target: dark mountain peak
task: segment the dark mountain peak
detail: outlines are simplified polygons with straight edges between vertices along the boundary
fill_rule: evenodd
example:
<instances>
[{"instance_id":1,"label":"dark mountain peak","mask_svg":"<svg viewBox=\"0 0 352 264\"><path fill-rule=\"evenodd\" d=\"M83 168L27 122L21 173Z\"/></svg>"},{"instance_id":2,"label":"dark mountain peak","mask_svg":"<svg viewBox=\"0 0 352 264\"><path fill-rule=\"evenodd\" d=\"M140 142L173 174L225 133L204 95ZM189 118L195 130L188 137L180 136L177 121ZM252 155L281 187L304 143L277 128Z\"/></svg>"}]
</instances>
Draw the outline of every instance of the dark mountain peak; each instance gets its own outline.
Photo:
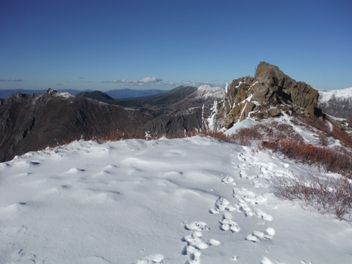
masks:
<instances>
[{"instance_id":1,"label":"dark mountain peak","mask_svg":"<svg viewBox=\"0 0 352 264\"><path fill-rule=\"evenodd\" d=\"M51 88L50 88L45 92L48 94L52 95L56 93L57 93L57 91Z\"/></svg>"},{"instance_id":2,"label":"dark mountain peak","mask_svg":"<svg viewBox=\"0 0 352 264\"><path fill-rule=\"evenodd\" d=\"M114 99L108 95L100 91L96 90L91 92L86 92L80 93L76 96L79 96L96 100L98 101L107 102L113 101Z\"/></svg>"},{"instance_id":3,"label":"dark mountain peak","mask_svg":"<svg viewBox=\"0 0 352 264\"><path fill-rule=\"evenodd\" d=\"M12 159L16 155L20 155L30 151L34 151L65 142L81 139L89 139L94 137L105 136L117 130L134 131L139 131L143 132L143 127L152 117L145 114L140 110L130 111L116 105L102 104L81 96L72 96L68 98L58 93L49 92L35 95L23 94L19 93L2 100L0 107L0 162Z\"/></svg>"}]
</instances>

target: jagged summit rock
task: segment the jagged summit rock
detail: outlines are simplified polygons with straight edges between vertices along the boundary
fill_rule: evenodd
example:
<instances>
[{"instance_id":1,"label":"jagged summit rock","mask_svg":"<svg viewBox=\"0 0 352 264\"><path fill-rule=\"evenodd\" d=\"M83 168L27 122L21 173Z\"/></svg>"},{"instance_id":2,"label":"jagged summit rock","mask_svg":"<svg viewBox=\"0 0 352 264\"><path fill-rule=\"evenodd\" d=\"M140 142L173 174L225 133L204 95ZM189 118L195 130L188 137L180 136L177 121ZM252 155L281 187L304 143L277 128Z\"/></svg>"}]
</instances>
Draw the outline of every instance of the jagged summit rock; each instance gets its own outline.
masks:
<instances>
[{"instance_id":1,"label":"jagged summit rock","mask_svg":"<svg viewBox=\"0 0 352 264\"><path fill-rule=\"evenodd\" d=\"M272 87L274 91L278 91L278 95L280 95L287 102L292 102L292 104L304 108L305 113L311 115L315 115L314 110L317 106L318 99L319 95L318 91L313 88L309 85L303 82L297 82L288 76L283 73L277 66L272 65L265 62L261 62L257 68L255 79L260 83L267 87Z\"/></svg>"},{"instance_id":2,"label":"jagged summit rock","mask_svg":"<svg viewBox=\"0 0 352 264\"><path fill-rule=\"evenodd\" d=\"M56 93L57 93L57 91L51 88L49 88L46 93L52 95Z\"/></svg>"},{"instance_id":3,"label":"jagged summit rock","mask_svg":"<svg viewBox=\"0 0 352 264\"><path fill-rule=\"evenodd\" d=\"M243 120L248 117L249 113L261 113L261 116L274 117L280 115L281 111L289 112L301 112L308 116L318 115L317 104L319 95L318 91L314 89L309 85L303 82L298 82L282 72L277 66L264 62L260 62L258 66L254 77L244 77L233 80L227 92L224 102L223 114L224 118L224 124L225 128L229 128L234 124Z\"/></svg>"}]
</instances>

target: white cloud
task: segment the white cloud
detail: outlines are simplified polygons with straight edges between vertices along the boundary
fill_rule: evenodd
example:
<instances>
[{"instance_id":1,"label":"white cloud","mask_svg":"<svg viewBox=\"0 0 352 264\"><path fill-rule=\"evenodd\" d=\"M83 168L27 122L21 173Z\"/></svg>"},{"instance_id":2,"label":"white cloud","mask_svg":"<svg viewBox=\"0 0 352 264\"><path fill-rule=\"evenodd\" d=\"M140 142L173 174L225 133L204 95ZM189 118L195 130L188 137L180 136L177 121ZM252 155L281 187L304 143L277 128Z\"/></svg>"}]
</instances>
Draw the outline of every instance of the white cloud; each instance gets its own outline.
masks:
<instances>
[{"instance_id":1,"label":"white cloud","mask_svg":"<svg viewBox=\"0 0 352 264\"><path fill-rule=\"evenodd\" d=\"M162 79L155 77L146 77L140 80L134 79L120 79L108 81L102 81L102 83L134 83L138 84L153 83L161 82L162 80Z\"/></svg>"},{"instance_id":2,"label":"white cloud","mask_svg":"<svg viewBox=\"0 0 352 264\"><path fill-rule=\"evenodd\" d=\"M163 80L155 77L146 77L142 79L141 82L145 83L156 82L160 82Z\"/></svg>"},{"instance_id":3,"label":"white cloud","mask_svg":"<svg viewBox=\"0 0 352 264\"><path fill-rule=\"evenodd\" d=\"M135 79L119 79L107 81L103 81L100 83L105 83L126 84L132 84L136 85L141 86L149 84L154 84L160 86L168 87L172 88L180 86L189 86L198 87L202 85L208 85L212 87L225 87L226 82L201 82L185 81L181 82L163 81L162 79L152 76L153 77L148 76L139 80Z\"/></svg>"},{"instance_id":4,"label":"white cloud","mask_svg":"<svg viewBox=\"0 0 352 264\"><path fill-rule=\"evenodd\" d=\"M164 82L158 83L162 85L167 85L175 87L182 86L189 86L198 87L202 85L208 85L212 87L225 87L226 83L227 82L219 82L215 83L205 82L199 82L186 81L182 82Z\"/></svg>"},{"instance_id":5,"label":"white cloud","mask_svg":"<svg viewBox=\"0 0 352 264\"><path fill-rule=\"evenodd\" d=\"M0 82L20 82L24 80L21 79L0 79Z\"/></svg>"}]
</instances>

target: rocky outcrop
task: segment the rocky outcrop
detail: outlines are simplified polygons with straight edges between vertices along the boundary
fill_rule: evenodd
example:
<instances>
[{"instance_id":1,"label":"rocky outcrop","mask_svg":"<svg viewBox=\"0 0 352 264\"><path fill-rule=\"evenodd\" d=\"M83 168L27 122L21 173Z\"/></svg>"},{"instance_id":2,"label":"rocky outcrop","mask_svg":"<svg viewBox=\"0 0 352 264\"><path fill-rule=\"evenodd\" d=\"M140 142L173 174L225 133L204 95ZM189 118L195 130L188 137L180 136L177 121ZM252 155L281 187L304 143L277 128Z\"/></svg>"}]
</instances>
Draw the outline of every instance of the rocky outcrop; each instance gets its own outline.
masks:
<instances>
[{"instance_id":1,"label":"rocky outcrop","mask_svg":"<svg viewBox=\"0 0 352 264\"><path fill-rule=\"evenodd\" d=\"M314 89L309 85L303 82L298 82L283 73L278 67L262 61L258 66L254 77L246 77L233 80L229 88L224 101L224 107L223 111L225 116L224 127L229 128L234 124L243 120L248 117L250 113L259 114L261 116L274 117L279 116L283 110L288 113L297 112L301 112L308 116L318 115L317 104L319 95L318 91Z\"/></svg>"}]
</instances>

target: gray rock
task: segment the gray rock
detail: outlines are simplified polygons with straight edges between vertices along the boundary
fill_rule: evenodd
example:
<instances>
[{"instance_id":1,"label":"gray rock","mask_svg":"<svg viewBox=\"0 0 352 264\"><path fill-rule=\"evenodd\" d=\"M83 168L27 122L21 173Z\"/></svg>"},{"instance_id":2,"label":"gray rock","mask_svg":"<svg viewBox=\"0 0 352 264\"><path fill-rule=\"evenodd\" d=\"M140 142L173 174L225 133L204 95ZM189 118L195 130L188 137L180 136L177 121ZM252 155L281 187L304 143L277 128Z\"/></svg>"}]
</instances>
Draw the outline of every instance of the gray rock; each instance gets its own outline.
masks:
<instances>
[{"instance_id":1,"label":"gray rock","mask_svg":"<svg viewBox=\"0 0 352 264\"><path fill-rule=\"evenodd\" d=\"M270 108L268 111L268 115L271 117L276 117L281 115L281 113L280 109L279 109L275 107L276 108Z\"/></svg>"},{"instance_id":2,"label":"gray rock","mask_svg":"<svg viewBox=\"0 0 352 264\"><path fill-rule=\"evenodd\" d=\"M225 128L229 128L235 123L243 120L248 117L249 112L254 111L262 111L265 115L270 117L277 116L281 114L280 108L293 110L296 112L301 112L308 116L320 115L321 111L317 109L317 104L319 95L318 91L314 89L309 85L303 82L297 82L293 79L282 72L278 67L265 62L260 62L257 68L255 77L245 77L233 80L224 100L225 112L224 116L226 116L224 123Z\"/></svg>"}]
</instances>

